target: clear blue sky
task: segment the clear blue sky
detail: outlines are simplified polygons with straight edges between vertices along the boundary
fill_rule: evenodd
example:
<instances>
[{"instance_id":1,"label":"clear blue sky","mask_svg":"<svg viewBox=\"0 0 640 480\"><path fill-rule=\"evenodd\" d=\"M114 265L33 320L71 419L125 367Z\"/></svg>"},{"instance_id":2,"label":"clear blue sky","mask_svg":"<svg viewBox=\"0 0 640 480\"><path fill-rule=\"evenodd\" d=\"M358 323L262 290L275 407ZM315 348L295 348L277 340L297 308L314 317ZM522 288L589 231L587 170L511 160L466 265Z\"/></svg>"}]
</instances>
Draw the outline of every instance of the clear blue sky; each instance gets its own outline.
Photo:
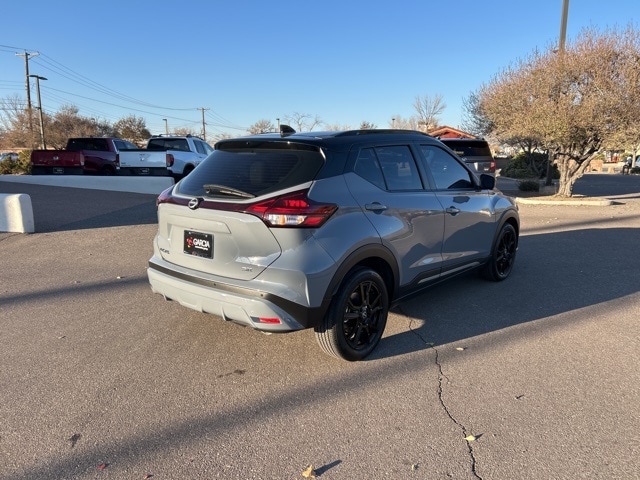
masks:
<instances>
[{"instance_id":1,"label":"clear blue sky","mask_svg":"<svg viewBox=\"0 0 640 480\"><path fill-rule=\"evenodd\" d=\"M463 122L462 100L504 68L537 49L544 50L559 40L563 0L465 0L446 2L422 0L262 1L258 0L169 2L165 1L28 1L4 0L1 10L0 47L0 98L17 94L26 99L24 58L15 53L40 52L29 60L30 72L49 79L40 83L44 111L52 113L65 104L77 105L82 115L113 121L132 114L143 117L152 133L164 133L164 117L171 128L184 127L201 130L201 107L206 108L207 137L220 133L243 135L247 127L263 118L274 122L296 112L320 117L325 123L357 127L363 120L387 128L393 116L412 117L414 97L441 94L447 105L440 122L455 127ZM567 33L567 43L584 27L609 28L640 24L640 0L570 0ZM34 87L31 101L37 105Z\"/></svg>"}]
</instances>

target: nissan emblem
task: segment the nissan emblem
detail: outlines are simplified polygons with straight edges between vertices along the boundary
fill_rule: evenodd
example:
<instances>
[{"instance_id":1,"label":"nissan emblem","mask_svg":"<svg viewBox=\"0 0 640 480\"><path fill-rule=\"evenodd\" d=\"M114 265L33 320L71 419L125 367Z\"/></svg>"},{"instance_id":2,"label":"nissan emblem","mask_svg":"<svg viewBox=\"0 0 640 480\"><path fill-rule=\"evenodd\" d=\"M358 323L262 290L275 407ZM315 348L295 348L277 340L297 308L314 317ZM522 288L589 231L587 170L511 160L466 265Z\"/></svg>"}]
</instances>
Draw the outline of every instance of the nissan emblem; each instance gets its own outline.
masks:
<instances>
[{"instance_id":1,"label":"nissan emblem","mask_svg":"<svg viewBox=\"0 0 640 480\"><path fill-rule=\"evenodd\" d=\"M203 200L200 198L195 197L197 198L193 198L189 201L188 206L191 210L194 210L198 208L200 203Z\"/></svg>"}]
</instances>

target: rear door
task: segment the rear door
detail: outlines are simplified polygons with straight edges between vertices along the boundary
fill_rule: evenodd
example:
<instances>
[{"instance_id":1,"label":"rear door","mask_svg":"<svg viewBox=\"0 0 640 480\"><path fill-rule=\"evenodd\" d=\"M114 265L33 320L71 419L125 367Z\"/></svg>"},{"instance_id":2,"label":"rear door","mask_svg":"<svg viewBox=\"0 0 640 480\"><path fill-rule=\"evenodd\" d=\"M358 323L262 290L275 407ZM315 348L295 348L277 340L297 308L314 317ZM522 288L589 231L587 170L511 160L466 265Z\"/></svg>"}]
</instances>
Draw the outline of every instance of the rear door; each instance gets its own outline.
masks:
<instances>
[{"instance_id":1,"label":"rear door","mask_svg":"<svg viewBox=\"0 0 640 480\"><path fill-rule=\"evenodd\" d=\"M350 191L380 236L382 243L392 251L399 264L400 270L400 284L404 286L434 279L439 276L442 262L442 248L444 224L444 211L434 192L425 190L410 145L389 145L359 148L350 154L355 158L352 172L347 174L347 183Z\"/></svg>"}]
</instances>

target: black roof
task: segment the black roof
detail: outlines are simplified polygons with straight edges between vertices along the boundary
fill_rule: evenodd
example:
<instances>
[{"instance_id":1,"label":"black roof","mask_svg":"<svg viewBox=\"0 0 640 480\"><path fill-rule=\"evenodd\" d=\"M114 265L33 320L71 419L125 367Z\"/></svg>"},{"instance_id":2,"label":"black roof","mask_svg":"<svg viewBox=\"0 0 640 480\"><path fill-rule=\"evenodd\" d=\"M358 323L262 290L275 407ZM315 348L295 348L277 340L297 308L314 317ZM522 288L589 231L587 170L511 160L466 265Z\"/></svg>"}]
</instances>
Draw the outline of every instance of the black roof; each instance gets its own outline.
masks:
<instances>
[{"instance_id":1,"label":"black roof","mask_svg":"<svg viewBox=\"0 0 640 480\"><path fill-rule=\"evenodd\" d=\"M423 141L427 139L435 140L434 138L422 132L411 130L387 129L368 129L364 130L332 131L319 131L288 133L266 133L221 140L215 144L215 148L241 147L243 144L257 148L260 144L269 143L304 143L329 148L338 148L345 145L349 146L358 143L366 143L377 140L405 142L409 139Z\"/></svg>"}]
</instances>

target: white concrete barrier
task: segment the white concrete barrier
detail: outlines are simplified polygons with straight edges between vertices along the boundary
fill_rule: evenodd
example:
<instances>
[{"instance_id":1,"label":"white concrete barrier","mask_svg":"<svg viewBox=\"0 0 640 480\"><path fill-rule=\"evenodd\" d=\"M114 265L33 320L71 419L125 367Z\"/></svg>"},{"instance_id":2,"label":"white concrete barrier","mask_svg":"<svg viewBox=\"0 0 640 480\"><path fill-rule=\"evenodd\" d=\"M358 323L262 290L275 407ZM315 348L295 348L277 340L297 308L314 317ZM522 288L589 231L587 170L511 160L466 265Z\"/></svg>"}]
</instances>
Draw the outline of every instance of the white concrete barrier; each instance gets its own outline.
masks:
<instances>
[{"instance_id":1,"label":"white concrete barrier","mask_svg":"<svg viewBox=\"0 0 640 480\"><path fill-rule=\"evenodd\" d=\"M30 196L26 194L0 194L0 232L34 233L35 229L32 205Z\"/></svg>"}]
</instances>

